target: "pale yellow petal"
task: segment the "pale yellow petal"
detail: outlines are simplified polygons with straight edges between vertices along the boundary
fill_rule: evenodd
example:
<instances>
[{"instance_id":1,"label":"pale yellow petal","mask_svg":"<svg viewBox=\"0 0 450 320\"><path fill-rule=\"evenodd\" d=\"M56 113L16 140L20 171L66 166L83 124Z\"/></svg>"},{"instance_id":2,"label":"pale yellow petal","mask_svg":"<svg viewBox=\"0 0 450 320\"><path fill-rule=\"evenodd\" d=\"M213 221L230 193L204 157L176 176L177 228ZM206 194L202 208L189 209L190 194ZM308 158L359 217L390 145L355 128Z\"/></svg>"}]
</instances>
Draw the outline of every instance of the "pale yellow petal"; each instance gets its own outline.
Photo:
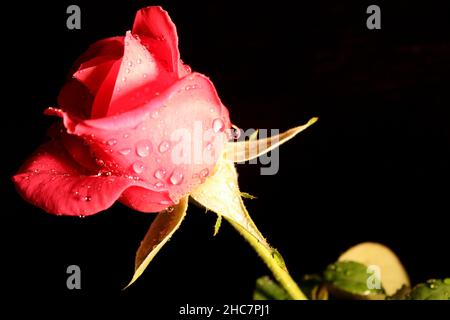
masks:
<instances>
[{"instance_id":1,"label":"pale yellow petal","mask_svg":"<svg viewBox=\"0 0 450 320\"><path fill-rule=\"evenodd\" d=\"M135 261L135 271L132 279L128 285L124 288L128 287L140 277L149 264L160 250L164 246L179 227L186 214L188 203L188 198L186 197L181 199L177 205L173 206L173 210L166 210L159 213L151 225L140 246L137 251Z\"/></svg>"},{"instance_id":2,"label":"pale yellow petal","mask_svg":"<svg viewBox=\"0 0 450 320\"><path fill-rule=\"evenodd\" d=\"M257 136L252 135L249 140L234 142L228 142L225 147L224 156L225 158L234 162L245 162L256 158L272 150L296 136L296 135L316 122L319 118L312 118L304 125L293 128L278 135L261 139L255 139Z\"/></svg>"}]
</instances>

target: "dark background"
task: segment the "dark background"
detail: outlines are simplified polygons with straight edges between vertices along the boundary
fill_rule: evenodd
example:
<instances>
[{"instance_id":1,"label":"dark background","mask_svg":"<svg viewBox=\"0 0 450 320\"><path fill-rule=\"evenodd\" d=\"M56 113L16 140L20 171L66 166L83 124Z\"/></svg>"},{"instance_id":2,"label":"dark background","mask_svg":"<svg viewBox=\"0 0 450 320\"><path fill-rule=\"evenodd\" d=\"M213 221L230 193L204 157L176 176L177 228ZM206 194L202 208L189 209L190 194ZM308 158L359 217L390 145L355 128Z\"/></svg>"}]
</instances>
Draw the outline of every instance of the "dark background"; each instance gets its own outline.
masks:
<instances>
[{"instance_id":1,"label":"dark background","mask_svg":"<svg viewBox=\"0 0 450 320\"><path fill-rule=\"evenodd\" d=\"M243 128L278 128L284 130L306 122L312 116L319 116L321 121L280 148L280 172L274 176L259 176L259 165L238 166L241 189L257 196L257 200L247 201L249 211L262 232L283 255L293 276L298 279L305 273L319 272L350 246L363 241L378 241L390 246L400 257L415 283L431 278L449 276L450 264L448 258L449 228L444 219L449 213L450 129L450 10L440 2L421 1L397 3L316 1L312 4L293 1L278 1L271 3L216 2L96 1L37 1L29 4L18 2L2 6L3 41L2 88L3 111L1 172L2 288L5 292L65 295L114 294L151 299L203 300L250 299L256 278L269 272L242 238L224 222L218 236L212 237L215 216L193 206L181 228L158 255L139 281L125 292L119 292L132 276L134 253L154 216L133 211L119 204L97 215L83 219L51 216L20 199L9 179L21 164L45 138L46 130L54 119L41 115L44 108L53 105L71 64L92 42L105 37L123 34L132 27L135 11L148 4L162 4L177 25L182 59L194 69L207 75L212 79L235 124ZM82 272L82 290L74 293L66 289L66 267L71 264L80 265ZM78 3L82 12L82 30L66 30L66 7ZM366 29L366 9L369 4L379 4L382 12L382 30Z\"/></svg>"}]
</instances>

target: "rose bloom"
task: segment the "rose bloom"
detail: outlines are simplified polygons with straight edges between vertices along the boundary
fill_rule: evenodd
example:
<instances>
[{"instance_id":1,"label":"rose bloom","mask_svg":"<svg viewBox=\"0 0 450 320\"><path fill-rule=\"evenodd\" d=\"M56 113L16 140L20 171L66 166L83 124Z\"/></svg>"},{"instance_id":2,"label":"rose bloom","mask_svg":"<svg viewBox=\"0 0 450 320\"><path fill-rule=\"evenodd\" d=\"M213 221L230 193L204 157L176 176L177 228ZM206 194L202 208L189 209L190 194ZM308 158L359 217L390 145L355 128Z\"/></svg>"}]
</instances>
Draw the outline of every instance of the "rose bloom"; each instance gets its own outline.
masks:
<instances>
[{"instance_id":1,"label":"rose bloom","mask_svg":"<svg viewBox=\"0 0 450 320\"><path fill-rule=\"evenodd\" d=\"M223 149L226 138L226 131L231 126L227 109L222 104L211 81L204 75L194 72L180 60L176 28L165 11L158 7L147 7L137 12L132 30L123 36L104 39L95 43L75 62L71 76L60 92L57 107L47 109L46 114L59 116L62 120L50 128L49 133L51 140L41 145L13 178L19 192L26 200L50 213L69 215L90 215L106 209L117 200L133 209L144 212L158 212L176 203L213 172L214 166Z\"/></svg>"}]
</instances>

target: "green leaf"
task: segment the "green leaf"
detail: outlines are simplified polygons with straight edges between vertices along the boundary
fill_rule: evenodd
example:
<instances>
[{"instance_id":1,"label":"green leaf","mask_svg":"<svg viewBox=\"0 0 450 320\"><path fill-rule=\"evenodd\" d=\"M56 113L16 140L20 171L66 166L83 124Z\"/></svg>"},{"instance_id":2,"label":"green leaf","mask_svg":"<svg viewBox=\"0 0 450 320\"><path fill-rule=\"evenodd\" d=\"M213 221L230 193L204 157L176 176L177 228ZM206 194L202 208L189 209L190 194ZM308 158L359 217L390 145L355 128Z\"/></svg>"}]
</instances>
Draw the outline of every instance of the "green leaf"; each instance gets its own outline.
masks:
<instances>
[{"instance_id":1,"label":"green leaf","mask_svg":"<svg viewBox=\"0 0 450 320\"><path fill-rule=\"evenodd\" d=\"M292 300L289 294L280 286L269 277L268 276L264 276L257 279L256 284L256 288L253 295L253 300Z\"/></svg>"},{"instance_id":2,"label":"green leaf","mask_svg":"<svg viewBox=\"0 0 450 320\"><path fill-rule=\"evenodd\" d=\"M414 287L409 294L407 298L410 300L450 300L450 278L445 278L444 280L440 280L434 279L429 280L425 283L419 284Z\"/></svg>"},{"instance_id":3,"label":"green leaf","mask_svg":"<svg viewBox=\"0 0 450 320\"><path fill-rule=\"evenodd\" d=\"M188 203L188 198L186 197L180 200L179 204L173 207L173 210L166 210L158 214L157 216L151 225L140 246L137 251L135 261L135 271L131 281L124 289L128 288L133 283L140 277L146 268L160 250L169 240L172 235L179 227L186 214Z\"/></svg>"},{"instance_id":4,"label":"green leaf","mask_svg":"<svg viewBox=\"0 0 450 320\"><path fill-rule=\"evenodd\" d=\"M373 242L364 242L350 248L339 257L338 261L352 261L360 263L366 266L371 266L378 269L382 285L387 295L392 295L404 285L410 286L410 283L408 275L400 260L394 252L389 248L382 244Z\"/></svg>"},{"instance_id":5,"label":"green leaf","mask_svg":"<svg viewBox=\"0 0 450 320\"><path fill-rule=\"evenodd\" d=\"M372 288L372 283L370 277L374 276L368 272L368 268L363 264L351 261L341 261L336 263L335 263L328 266L324 273L324 280L328 285L331 293L335 296L342 298L371 299L384 299L384 291L382 287L376 288Z\"/></svg>"}]
</instances>

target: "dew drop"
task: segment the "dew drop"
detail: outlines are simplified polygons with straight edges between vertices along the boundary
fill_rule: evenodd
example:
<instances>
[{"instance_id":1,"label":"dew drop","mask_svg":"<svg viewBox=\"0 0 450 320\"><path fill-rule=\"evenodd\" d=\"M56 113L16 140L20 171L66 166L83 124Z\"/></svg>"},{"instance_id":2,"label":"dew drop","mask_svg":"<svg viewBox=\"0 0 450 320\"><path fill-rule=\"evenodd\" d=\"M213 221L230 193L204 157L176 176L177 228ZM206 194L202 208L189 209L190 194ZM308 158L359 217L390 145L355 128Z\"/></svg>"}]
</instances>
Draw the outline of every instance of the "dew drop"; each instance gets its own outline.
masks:
<instances>
[{"instance_id":1,"label":"dew drop","mask_svg":"<svg viewBox=\"0 0 450 320\"><path fill-rule=\"evenodd\" d=\"M123 138L128 138L129 136L129 134L125 133L123 134Z\"/></svg>"},{"instance_id":2,"label":"dew drop","mask_svg":"<svg viewBox=\"0 0 450 320\"><path fill-rule=\"evenodd\" d=\"M165 177L166 173L166 170L164 169L159 169L155 171L154 176L156 178L160 180L161 180Z\"/></svg>"},{"instance_id":3,"label":"dew drop","mask_svg":"<svg viewBox=\"0 0 450 320\"><path fill-rule=\"evenodd\" d=\"M213 144L211 143L209 143L206 145L206 149L209 151L211 151L213 148Z\"/></svg>"},{"instance_id":4,"label":"dew drop","mask_svg":"<svg viewBox=\"0 0 450 320\"><path fill-rule=\"evenodd\" d=\"M216 133L220 132L224 130L224 123L222 119L218 118L213 121L213 125L212 123L214 133Z\"/></svg>"},{"instance_id":5,"label":"dew drop","mask_svg":"<svg viewBox=\"0 0 450 320\"><path fill-rule=\"evenodd\" d=\"M133 65L133 64L130 60L127 64L128 67L132 67Z\"/></svg>"},{"instance_id":6,"label":"dew drop","mask_svg":"<svg viewBox=\"0 0 450 320\"><path fill-rule=\"evenodd\" d=\"M174 211L174 207L172 206L170 206L166 209L167 213L172 213Z\"/></svg>"},{"instance_id":7,"label":"dew drop","mask_svg":"<svg viewBox=\"0 0 450 320\"><path fill-rule=\"evenodd\" d=\"M170 147L170 146L169 142L165 141L163 141L159 146L159 152L163 153L167 151Z\"/></svg>"},{"instance_id":8,"label":"dew drop","mask_svg":"<svg viewBox=\"0 0 450 320\"><path fill-rule=\"evenodd\" d=\"M182 182L183 178L183 173L182 173L178 170L176 168L170 177L169 180L171 184L176 185L180 184Z\"/></svg>"},{"instance_id":9,"label":"dew drop","mask_svg":"<svg viewBox=\"0 0 450 320\"><path fill-rule=\"evenodd\" d=\"M144 170L144 164L142 162L138 161L136 162L132 165L132 167L134 172L138 174L142 173Z\"/></svg>"},{"instance_id":10,"label":"dew drop","mask_svg":"<svg viewBox=\"0 0 450 320\"><path fill-rule=\"evenodd\" d=\"M136 61L137 64L141 64L142 61L139 57Z\"/></svg>"},{"instance_id":11,"label":"dew drop","mask_svg":"<svg viewBox=\"0 0 450 320\"><path fill-rule=\"evenodd\" d=\"M200 87L196 84L192 85L189 85L185 87L185 90L188 91L199 88Z\"/></svg>"},{"instance_id":12,"label":"dew drop","mask_svg":"<svg viewBox=\"0 0 450 320\"><path fill-rule=\"evenodd\" d=\"M124 148L126 149L122 149L118 151L120 154L125 156L126 155L130 154L131 150L131 148Z\"/></svg>"},{"instance_id":13,"label":"dew drop","mask_svg":"<svg viewBox=\"0 0 450 320\"><path fill-rule=\"evenodd\" d=\"M136 154L141 157L146 157L150 154L151 150L151 145L150 141L146 140L142 140L142 141L137 142L136 147Z\"/></svg>"},{"instance_id":14,"label":"dew drop","mask_svg":"<svg viewBox=\"0 0 450 320\"><path fill-rule=\"evenodd\" d=\"M128 73L130 73L131 70L128 68L126 68L125 72Z\"/></svg>"},{"instance_id":15,"label":"dew drop","mask_svg":"<svg viewBox=\"0 0 450 320\"><path fill-rule=\"evenodd\" d=\"M147 73L143 73L142 77L145 79L148 77Z\"/></svg>"},{"instance_id":16,"label":"dew drop","mask_svg":"<svg viewBox=\"0 0 450 320\"><path fill-rule=\"evenodd\" d=\"M124 75L121 79L122 82L125 82L127 79Z\"/></svg>"},{"instance_id":17,"label":"dew drop","mask_svg":"<svg viewBox=\"0 0 450 320\"><path fill-rule=\"evenodd\" d=\"M101 171L103 172L100 172L96 175L99 176L107 177L111 176L112 172L111 174L111 171Z\"/></svg>"},{"instance_id":18,"label":"dew drop","mask_svg":"<svg viewBox=\"0 0 450 320\"><path fill-rule=\"evenodd\" d=\"M235 140L239 139L241 135L241 131L237 126L233 125L231 129L227 130L227 136L229 140Z\"/></svg>"},{"instance_id":19,"label":"dew drop","mask_svg":"<svg viewBox=\"0 0 450 320\"><path fill-rule=\"evenodd\" d=\"M159 114L159 113L160 112L156 111L152 113L151 116L153 119L154 119L158 118Z\"/></svg>"},{"instance_id":20,"label":"dew drop","mask_svg":"<svg viewBox=\"0 0 450 320\"><path fill-rule=\"evenodd\" d=\"M164 184L162 182L158 182L154 184L155 188L160 189L164 187Z\"/></svg>"},{"instance_id":21,"label":"dew drop","mask_svg":"<svg viewBox=\"0 0 450 320\"><path fill-rule=\"evenodd\" d=\"M82 200L88 202L92 200L92 197L88 195L87 195L83 197Z\"/></svg>"},{"instance_id":22,"label":"dew drop","mask_svg":"<svg viewBox=\"0 0 450 320\"><path fill-rule=\"evenodd\" d=\"M205 169L201 170L199 174L200 176L200 177L204 178L208 176L209 175L209 171L206 167Z\"/></svg>"},{"instance_id":23,"label":"dew drop","mask_svg":"<svg viewBox=\"0 0 450 320\"><path fill-rule=\"evenodd\" d=\"M95 159L96 164L99 166L104 166L105 164L103 160L96 158L98 159Z\"/></svg>"},{"instance_id":24,"label":"dew drop","mask_svg":"<svg viewBox=\"0 0 450 320\"><path fill-rule=\"evenodd\" d=\"M117 144L117 140L115 139L111 139L107 141L107 143L109 146L113 146Z\"/></svg>"}]
</instances>

